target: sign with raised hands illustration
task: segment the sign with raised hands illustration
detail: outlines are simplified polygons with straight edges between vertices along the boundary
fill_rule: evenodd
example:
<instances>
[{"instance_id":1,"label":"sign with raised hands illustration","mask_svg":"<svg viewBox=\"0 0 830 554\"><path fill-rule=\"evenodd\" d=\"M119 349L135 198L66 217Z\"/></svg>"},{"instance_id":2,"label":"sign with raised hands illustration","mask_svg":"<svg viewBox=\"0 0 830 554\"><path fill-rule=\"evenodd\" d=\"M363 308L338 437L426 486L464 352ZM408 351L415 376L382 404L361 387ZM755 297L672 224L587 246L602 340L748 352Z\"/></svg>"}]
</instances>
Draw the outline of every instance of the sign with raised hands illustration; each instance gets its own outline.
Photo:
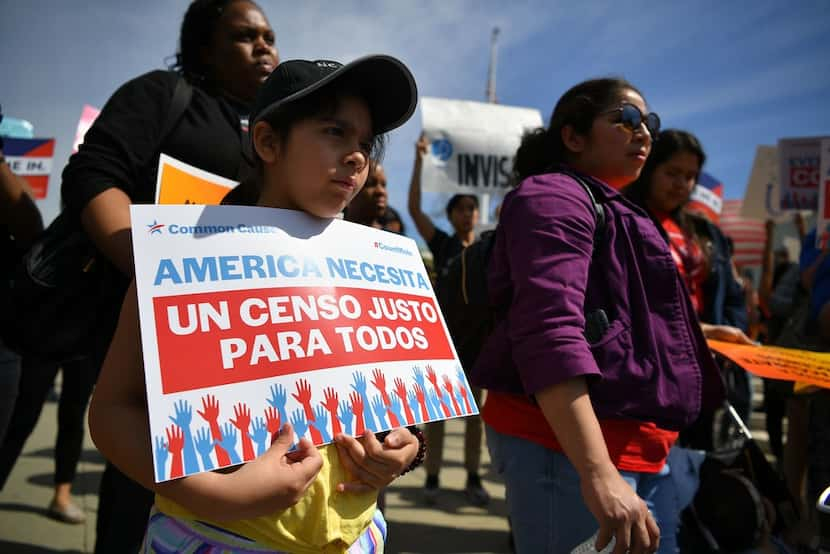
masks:
<instances>
[{"instance_id":1,"label":"sign with raised hands illustration","mask_svg":"<svg viewBox=\"0 0 830 554\"><path fill-rule=\"evenodd\" d=\"M274 434L285 422L318 445L328 443L339 433L355 434L479 413L458 361L417 247L411 239L339 220L321 220L297 211L255 207L135 205L131 207L140 320L150 422L158 481L249 461L266 450Z\"/></svg>"}]
</instances>

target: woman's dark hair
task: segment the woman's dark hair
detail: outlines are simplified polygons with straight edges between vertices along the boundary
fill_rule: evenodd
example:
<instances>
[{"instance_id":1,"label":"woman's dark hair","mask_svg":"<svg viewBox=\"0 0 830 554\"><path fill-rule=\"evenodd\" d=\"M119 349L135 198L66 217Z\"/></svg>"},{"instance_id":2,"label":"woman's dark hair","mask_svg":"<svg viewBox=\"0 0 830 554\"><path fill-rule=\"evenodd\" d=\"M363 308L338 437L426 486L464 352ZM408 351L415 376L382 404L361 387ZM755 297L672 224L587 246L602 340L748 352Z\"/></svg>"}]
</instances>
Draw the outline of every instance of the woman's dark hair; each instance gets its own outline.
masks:
<instances>
[{"instance_id":1,"label":"woman's dark hair","mask_svg":"<svg viewBox=\"0 0 830 554\"><path fill-rule=\"evenodd\" d=\"M258 7L256 3L251 0L194 0L189 6L185 14L181 27L179 41L179 49L175 56L175 60L170 69L180 71L190 82L197 83L205 81L207 69L202 62L202 52L211 46L218 21L222 16L229 5L235 2L244 1Z\"/></svg>"},{"instance_id":2,"label":"woman's dark hair","mask_svg":"<svg viewBox=\"0 0 830 554\"><path fill-rule=\"evenodd\" d=\"M642 95L637 88L622 78L608 77L584 81L565 92L558 101L553 111L547 128L541 127L525 135L515 155L512 179L515 185L530 176L543 173L553 165L566 162L569 155L561 137L561 131L566 126L571 126L578 134L587 135L590 131L594 121L599 114L619 103L625 92L632 91Z\"/></svg>"},{"instance_id":3,"label":"woman's dark hair","mask_svg":"<svg viewBox=\"0 0 830 554\"><path fill-rule=\"evenodd\" d=\"M452 212L455 208L463 199L468 198L472 200L474 204L476 209L479 209L479 201L477 196L470 194L456 194L451 197L446 206L446 213L448 220L450 217Z\"/></svg>"},{"instance_id":4,"label":"woman's dark hair","mask_svg":"<svg viewBox=\"0 0 830 554\"><path fill-rule=\"evenodd\" d=\"M332 117L337 111L343 99L350 97L366 98L367 94L363 92L365 85L355 79L342 79L335 84L326 86L302 98L290 102L263 118L275 131L283 145L287 142L294 127L303 120ZM252 168L247 176L223 200L222 204L245 205L254 205L258 201L262 186L263 172L262 162L253 149ZM385 149L386 135L377 133L371 139L369 159L371 165L377 164L382 160ZM253 127L249 132L253 133Z\"/></svg>"},{"instance_id":5,"label":"woman's dark hair","mask_svg":"<svg viewBox=\"0 0 830 554\"><path fill-rule=\"evenodd\" d=\"M706 159L705 153L697 137L686 131L674 129L667 129L659 133L653 142L650 154L638 178L624 189L624 194L629 198L642 207L646 207L646 202L650 191L652 178L656 168L670 159L678 153L686 152L696 156L699 160L699 167L702 168ZM679 212L682 206L676 210Z\"/></svg>"}]
</instances>

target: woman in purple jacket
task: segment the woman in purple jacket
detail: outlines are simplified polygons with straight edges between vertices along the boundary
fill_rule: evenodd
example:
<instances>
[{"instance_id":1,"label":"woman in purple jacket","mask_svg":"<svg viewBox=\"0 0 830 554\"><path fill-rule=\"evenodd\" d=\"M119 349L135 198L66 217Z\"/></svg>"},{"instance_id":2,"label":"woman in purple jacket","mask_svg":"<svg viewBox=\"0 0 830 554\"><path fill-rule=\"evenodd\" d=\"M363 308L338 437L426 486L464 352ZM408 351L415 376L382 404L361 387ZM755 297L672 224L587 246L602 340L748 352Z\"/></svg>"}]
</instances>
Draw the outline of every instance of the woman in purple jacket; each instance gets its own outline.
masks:
<instances>
[{"instance_id":1,"label":"woman in purple jacket","mask_svg":"<svg viewBox=\"0 0 830 554\"><path fill-rule=\"evenodd\" d=\"M714 406L722 400L722 388L710 352L665 240L646 213L621 195L618 190L638 178L660 124L637 89L624 80L608 78L585 81L566 92L555 106L549 126L526 136L517 152L514 169L519 185L505 197L489 271L491 301L504 315L485 345L472 374L474 383L490 391L482 412L493 462L504 477L517 552L567 553L597 532L595 544L599 550L615 539L614 553L677 552L676 533L680 509L666 460L679 430L695 420L702 406ZM577 179L587 184L605 216L603 225L591 198Z\"/></svg>"}]
</instances>

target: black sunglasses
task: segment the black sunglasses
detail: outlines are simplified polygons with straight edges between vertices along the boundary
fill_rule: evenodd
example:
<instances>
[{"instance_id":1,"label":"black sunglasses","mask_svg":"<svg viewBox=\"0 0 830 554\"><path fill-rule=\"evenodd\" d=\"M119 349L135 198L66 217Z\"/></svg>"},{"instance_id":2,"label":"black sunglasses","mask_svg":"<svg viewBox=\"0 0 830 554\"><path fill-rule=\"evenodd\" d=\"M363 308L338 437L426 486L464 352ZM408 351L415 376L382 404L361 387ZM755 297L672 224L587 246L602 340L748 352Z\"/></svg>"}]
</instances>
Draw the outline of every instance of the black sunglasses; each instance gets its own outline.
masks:
<instances>
[{"instance_id":1,"label":"black sunglasses","mask_svg":"<svg viewBox=\"0 0 830 554\"><path fill-rule=\"evenodd\" d=\"M601 115L612 113L619 113L619 118L617 122L621 124L633 132L637 132L644 121L645 125L652 139L656 139L659 132L661 123L658 115L653 112L644 115L637 106L629 103L623 103L618 107L604 111Z\"/></svg>"}]
</instances>

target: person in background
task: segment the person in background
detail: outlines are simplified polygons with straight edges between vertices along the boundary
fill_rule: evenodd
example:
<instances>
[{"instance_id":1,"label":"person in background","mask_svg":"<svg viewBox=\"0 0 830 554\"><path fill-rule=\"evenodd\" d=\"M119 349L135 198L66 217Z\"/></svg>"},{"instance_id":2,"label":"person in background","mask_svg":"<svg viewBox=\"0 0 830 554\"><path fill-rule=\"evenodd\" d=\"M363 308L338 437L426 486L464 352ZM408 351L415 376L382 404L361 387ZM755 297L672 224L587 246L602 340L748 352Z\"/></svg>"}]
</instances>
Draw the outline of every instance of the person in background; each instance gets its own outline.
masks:
<instances>
[{"instance_id":1,"label":"person in background","mask_svg":"<svg viewBox=\"0 0 830 554\"><path fill-rule=\"evenodd\" d=\"M349 205L345 212L345 220L403 235L403 225L397 212L388 205L387 180L383 167L379 164L371 169L365 186Z\"/></svg>"},{"instance_id":2,"label":"person in background","mask_svg":"<svg viewBox=\"0 0 830 554\"><path fill-rule=\"evenodd\" d=\"M807 322L807 329L811 329L815 339L814 349L823 352L830 352L830 244L821 249L816 246L817 229L813 229L803 238L800 261L802 285L809 295L809 308ZM809 397L806 439L806 503L811 521L816 519L815 507L820 494L830 483L830 390L821 389Z\"/></svg>"},{"instance_id":3,"label":"person in background","mask_svg":"<svg viewBox=\"0 0 830 554\"><path fill-rule=\"evenodd\" d=\"M775 345L784 326L792 314L801 293L799 264L790 260L788 249L784 245L773 250L774 240L775 222L768 220L765 227L765 245L762 263L761 280L758 292L759 302L765 323L765 332L761 340L766 344ZM765 423L771 450L776 459L779 468L783 468L784 451L783 446L783 421L787 411L788 399L792 397L792 382L763 378ZM803 221L798 213L795 223L798 228L803 227Z\"/></svg>"},{"instance_id":4,"label":"person in background","mask_svg":"<svg viewBox=\"0 0 830 554\"><path fill-rule=\"evenodd\" d=\"M160 151L188 164L238 182L250 171L243 157L242 141L247 132L250 110L261 84L279 63L274 31L260 7L251 0L194 0L188 7L182 22L176 61L171 71L153 71L125 83L113 94L88 132L77 154L73 155L63 173L62 198L66 210L78 215L84 229L104 258L121 271L126 285L133 272L129 209L130 203L153 203ZM96 548L97 553L135 553L140 547L153 497L149 491L125 476L113 464L108 464L101 481ZM165 129L173 100L180 83L186 84L192 92L188 105L171 129ZM101 343L108 344L113 332L112 328L101 329ZM91 355L98 368L104 356L103 351Z\"/></svg>"},{"instance_id":5,"label":"person in background","mask_svg":"<svg viewBox=\"0 0 830 554\"><path fill-rule=\"evenodd\" d=\"M21 256L32 242L43 229L42 217L33 199L27 183L23 178L13 173L5 157L3 150L3 140L0 136L0 261L0 279L8 281ZM13 411L18 393L18 387L20 376L20 359L18 355L5 347L0 338L0 444L3 442ZM0 291L5 290L6 282L0 284ZM0 110L0 122L4 118Z\"/></svg>"},{"instance_id":6,"label":"person in background","mask_svg":"<svg viewBox=\"0 0 830 554\"><path fill-rule=\"evenodd\" d=\"M625 195L636 204L646 210L662 231L706 338L753 344L746 333L748 322L744 291L734 274L729 247L725 235L711 222L685 209L705 162L705 154L697 138L689 132L671 129L662 131L655 141L652 151L639 177L625 189ZM745 419L749 414L751 388L748 376L743 369L731 364L722 372L729 385L730 400ZM714 410L701 411L699 421L682 433L681 442L692 448L709 451L714 450L713 424Z\"/></svg>"},{"instance_id":7,"label":"person in background","mask_svg":"<svg viewBox=\"0 0 830 554\"><path fill-rule=\"evenodd\" d=\"M345 220L380 229L382 225L381 221L388 207L387 180L383 167L379 164L371 168L365 185L360 192L350 203L346 208L345 215Z\"/></svg>"},{"instance_id":8,"label":"person in background","mask_svg":"<svg viewBox=\"0 0 830 554\"><path fill-rule=\"evenodd\" d=\"M390 206L388 206L381 220L383 227L383 229L396 234L406 235L406 229L403 221L397 210Z\"/></svg>"},{"instance_id":9,"label":"person in background","mask_svg":"<svg viewBox=\"0 0 830 554\"><path fill-rule=\"evenodd\" d=\"M27 439L36 425L59 368L58 363L42 361L31 355L21 358L3 346L0 340L0 385L5 400L0 410L0 490L3 489ZM58 428L54 452L55 466L53 492L47 511L50 516L60 521L76 524L85 521L85 512L72 501L71 491L82 449L85 411L97 372L87 358L65 362L58 408ZM25 180L13 173L4 158L0 139L0 253L3 260L3 278L9 279L23 254L42 230L42 219Z\"/></svg>"},{"instance_id":10,"label":"person in background","mask_svg":"<svg viewBox=\"0 0 830 554\"><path fill-rule=\"evenodd\" d=\"M452 196L446 206L446 215L453 229L452 235L435 226L434 222L422 209L421 173L424 157L427 153L429 146L427 139L422 135L416 144L415 159L408 197L408 209L418 232L427 244L433 255L436 273L439 274L448 260L454 257L475 240L475 228L479 219L479 202L477 196L469 194L457 194Z\"/></svg>"},{"instance_id":11,"label":"person in background","mask_svg":"<svg viewBox=\"0 0 830 554\"><path fill-rule=\"evenodd\" d=\"M426 243L433 256L433 269L437 281L441 279L442 271L449 260L456 256L475 240L475 228L479 218L479 201L475 195L457 194L452 196L446 206L446 215L453 228L452 235L436 227L430 217L422 211L421 198L421 176L423 161L430 145L423 134L416 143L413 171L409 189L408 208L417 230ZM485 506L490 500L490 494L483 488L479 472L483 434L481 416L472 416L465 419L464 456L466 473L465 494L472 505ZM430 448L425 465L427 473L424 489L424 499L429 505L436 502L440 487L439 475L442 463L445 428L444 421L426 425L426 437ZM481 402L482 392L479 388L471 387L477 405ZM470 368L465 367L463 371L468 372Z\"/></svg>"}]
</instances>

